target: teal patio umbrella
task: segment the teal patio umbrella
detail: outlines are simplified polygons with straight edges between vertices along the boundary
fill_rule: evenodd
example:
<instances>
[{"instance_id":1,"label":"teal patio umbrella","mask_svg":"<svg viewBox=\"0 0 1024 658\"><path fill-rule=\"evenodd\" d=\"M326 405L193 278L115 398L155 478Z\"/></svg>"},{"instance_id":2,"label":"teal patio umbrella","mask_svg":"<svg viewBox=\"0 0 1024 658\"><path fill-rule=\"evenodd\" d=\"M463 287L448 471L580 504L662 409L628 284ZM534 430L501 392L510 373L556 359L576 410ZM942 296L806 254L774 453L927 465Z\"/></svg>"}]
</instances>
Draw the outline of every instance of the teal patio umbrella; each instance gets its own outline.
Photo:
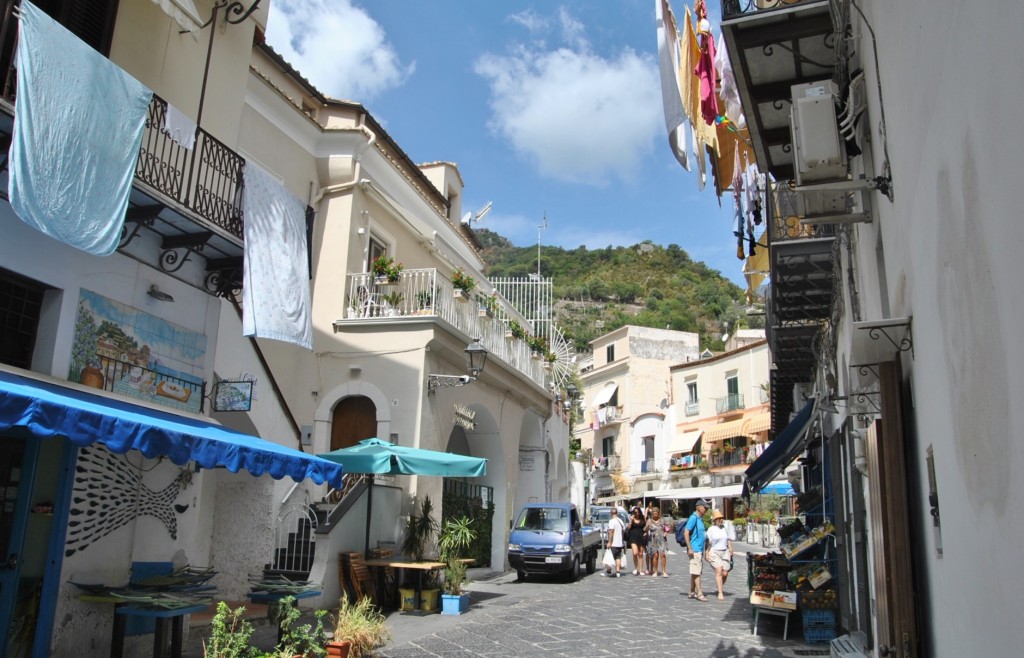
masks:
<instances>
[{"instance_id":1,"label":"teal patio umbrella","mask_svg":"<svg viewBox=\"0 0 1024 658\"><path fill-rule=\"evenodd\" d=\"M376 438L369 438L349 447L317 455L319 457L342 465L345 474L396 474L453 477L478 477L486 474L486 459L437 451L401 446ZM366 534L364 554L369 554L369 540L372 509L372 494L373 478L369 481Z\"/></svg>"}]
</instances>

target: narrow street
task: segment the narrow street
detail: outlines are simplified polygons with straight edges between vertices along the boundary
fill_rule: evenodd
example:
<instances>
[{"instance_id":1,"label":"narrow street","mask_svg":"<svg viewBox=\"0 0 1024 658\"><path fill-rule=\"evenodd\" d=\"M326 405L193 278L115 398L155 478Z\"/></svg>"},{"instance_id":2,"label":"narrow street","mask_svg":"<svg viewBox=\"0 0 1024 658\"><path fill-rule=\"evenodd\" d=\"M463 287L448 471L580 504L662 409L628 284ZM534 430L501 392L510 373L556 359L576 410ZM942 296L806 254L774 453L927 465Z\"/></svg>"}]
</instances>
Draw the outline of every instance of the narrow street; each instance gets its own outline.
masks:
<instances>
[{"instance_id":1,"label":"narrow street","mask_svg":"<svg viewBox=\"0 0 1024 658\"><path fill-rule=\"evenodd\" d=\"M716 600L713 574L707 566L702 580L708 603L688 599L685 566L682 554L669 554L669 578L633 576L631 570L618 579L584 572L576 583L567 584L555 578L533 578L520 583L512 572L470 583L471 611L461 616L426 615L419 616L393 612L388 619L394 640L374 654L380 658L404 658L442 656L514 657L543 655L560 656L669 656L683 658L790 658L828 654L828 644L804 645L796 612L791 616L788 641L783 640L783 618L762 616L757 636L752 635L752 611L748 599L747 570L744 545L738 544L734 572L726 585L726 600ZM274 629L266 624L258 628L254 638L261 648L271 649ZM204 654L198 636L202 629L195 629L183 656L199 658Z\"/></svg>"}]
</instances>

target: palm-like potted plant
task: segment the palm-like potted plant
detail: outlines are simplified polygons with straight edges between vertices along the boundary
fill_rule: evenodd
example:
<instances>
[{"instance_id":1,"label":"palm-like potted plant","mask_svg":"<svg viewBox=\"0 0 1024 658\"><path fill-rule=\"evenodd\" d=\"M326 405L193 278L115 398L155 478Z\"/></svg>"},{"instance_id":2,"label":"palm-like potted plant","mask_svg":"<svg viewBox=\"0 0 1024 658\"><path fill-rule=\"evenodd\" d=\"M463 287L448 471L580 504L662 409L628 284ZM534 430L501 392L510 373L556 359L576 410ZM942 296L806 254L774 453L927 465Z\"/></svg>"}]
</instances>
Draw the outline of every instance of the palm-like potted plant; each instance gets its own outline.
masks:
<instances>
[{"instance_id":1,"label":"palm-like potted plant","mask_svg":"<svg viewBox=\"0 0 1024 658\"><path fill-rule=\"evenodd\" d=\"M454 270L452 276L452 283L454 290L454 294L456 299L464 302L469 300L469 294L477 285L476 281L472 276L468 274L460 267Z\"/></svg>"},{"instance_id":2,"label":"palm-like potted plant","mask_svg":"<svg viewBox=\"0 0 1024 658\"><path fill-rule=\"evenodd\" d=\"M459 615L467 611L469 606L469 594L463 591L462 587L466 579L467 564L462 556L476 538L477 534L472 525L472 520L465 515L456 519L449 519L440 533L439 545L442 559L446 564L442 600L442 615Z\"/></svg>"},{"instance_id":3,"label":"palm-like potted plant","mask_svg":"<svg viewBox=\"0 0 1024 658\"><path fill-rule=\"evenodd\" d=\"M332 658L360 658L370 652L375 648L388 642L391 637L384 615L375 608L370 598L364 597L354 603L350 602L347 596L342 596L335 621L334 638L326 644L327 655Z\"/></svg>"},{"instance_id":4,"label":"palm-like potted plant","mask_svg":"<svg viewBox=\"0 0 1024 658\"><path fill-rule=\"evenodd\" d=\"M414 511L409 517L406 527L406 531L401 548L403 554L416 562L422 562L427 554L432 552L433 543L439 526L432 515L433 510L432 503L429 496L424 496L418 515ZM438 592L436 584L429 580L433 572L429 572L425 577L424 587L421 593L422 607L427 610L432 610L436 607ZM403 609L409 609L406 602L414 600L415 590L409 587L404 587L399 589Z\"/></svg>"},{"instance_id":5,"label":"palm-like potted plant","mask_svg":"<svg viewBox=\"0 0 1024 658\"><path fill-rule=\"evenodd\" d=\"M385 285L397 283L400 279L404 267L402 263L396 263L392 257L382 254L372 262L371 267L374 277L374 283L378 285Z\"/></svg>"}]
</instances>

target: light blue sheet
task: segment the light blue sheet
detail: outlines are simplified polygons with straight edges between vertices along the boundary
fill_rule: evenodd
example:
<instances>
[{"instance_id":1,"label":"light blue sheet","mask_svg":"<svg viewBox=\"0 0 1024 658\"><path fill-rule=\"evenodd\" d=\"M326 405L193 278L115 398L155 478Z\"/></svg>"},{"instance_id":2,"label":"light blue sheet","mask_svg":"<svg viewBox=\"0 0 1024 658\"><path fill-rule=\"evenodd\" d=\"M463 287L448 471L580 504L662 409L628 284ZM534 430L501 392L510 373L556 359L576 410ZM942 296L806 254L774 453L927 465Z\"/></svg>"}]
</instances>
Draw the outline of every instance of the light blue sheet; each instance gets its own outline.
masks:
<instances>
[{"instance_id":1,"label":"light blue sheet","mask_svg":"<svg viewBox=\"0 0 1024 658\"><path fill-rule=\"evenodd\" d=\"M13 209L23 221L47 235L92 254L105 256L114 252L119 242L152 92L33 5L23 0L16 61L18 80L13 136L10 152L9 196Z\"/></svg>"}]
</instances>

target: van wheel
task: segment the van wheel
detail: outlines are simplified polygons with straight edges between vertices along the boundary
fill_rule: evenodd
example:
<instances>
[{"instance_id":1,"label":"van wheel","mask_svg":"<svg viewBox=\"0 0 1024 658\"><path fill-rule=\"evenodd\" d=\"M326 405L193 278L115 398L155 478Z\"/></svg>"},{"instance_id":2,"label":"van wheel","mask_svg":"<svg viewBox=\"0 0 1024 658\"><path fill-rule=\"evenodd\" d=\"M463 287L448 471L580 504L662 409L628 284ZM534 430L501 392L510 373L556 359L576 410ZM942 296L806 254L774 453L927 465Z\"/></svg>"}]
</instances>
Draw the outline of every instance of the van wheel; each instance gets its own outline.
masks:
<instances>
[{"instance_id":1,"label":"van wheel","mask_svg":"<svg viewBox=\"0 0 1024 658\"><path fill-rule=\"evenodd\" d=\"M580 563L578 558L574 558L571 568L566 572L566 582L574 582L579 579L580 569Z\"/></svg>"},{"instance_id":2,"label":"van wheel","mask_svg":"<svg viewBox=\"0 0 1024 658\"><path fill-rule=\"evenodd\" d=\"M527 576L526 572L521 570L517 570L517 579L520 581L524 582L527 580Z\"/></svg>"},{"instance_id":3,"label":"van wheel","mask_svg":"<svg viewBox=\"0 0 1024 658\"><path fill-rule=\"evenodd\" d=\"M590 552L589 556L586 562L586 571L589 575L595 573L596 569L596 550Z\"/></svg>"}]
</instances>

